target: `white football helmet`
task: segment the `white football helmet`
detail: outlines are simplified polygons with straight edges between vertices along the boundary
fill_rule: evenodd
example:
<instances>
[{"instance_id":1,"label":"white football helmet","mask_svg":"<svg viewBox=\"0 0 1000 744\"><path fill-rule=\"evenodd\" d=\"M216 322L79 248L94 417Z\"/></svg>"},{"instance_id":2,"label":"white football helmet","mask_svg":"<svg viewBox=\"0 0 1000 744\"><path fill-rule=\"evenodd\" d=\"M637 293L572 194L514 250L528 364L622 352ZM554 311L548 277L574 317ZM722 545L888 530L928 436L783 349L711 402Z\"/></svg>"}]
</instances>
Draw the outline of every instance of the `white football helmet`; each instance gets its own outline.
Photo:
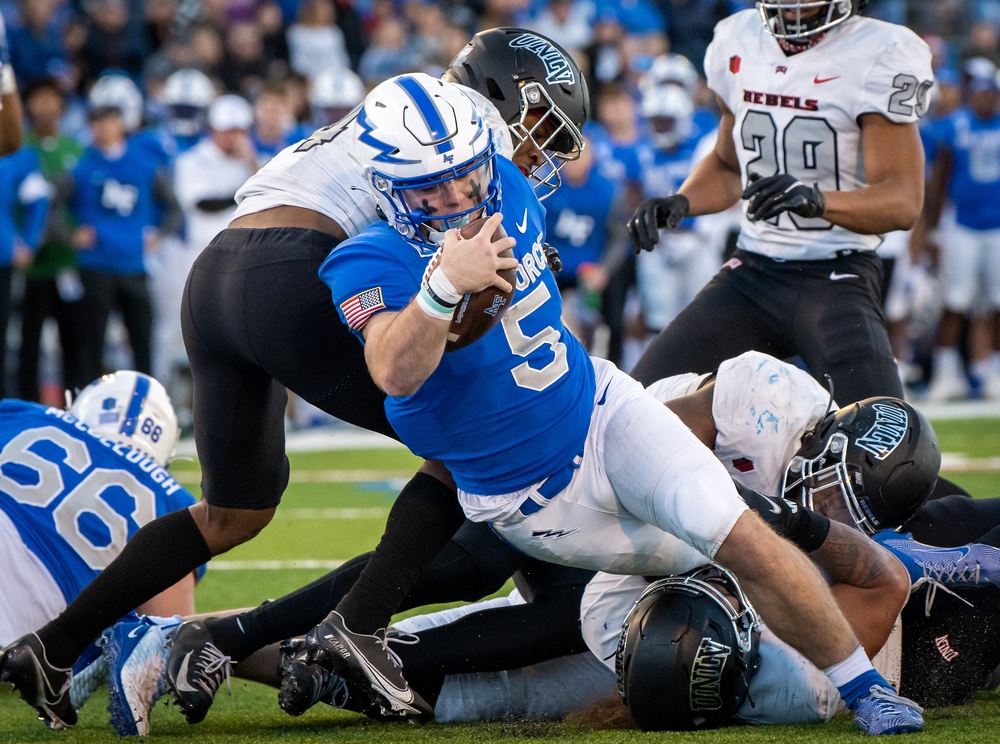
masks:
<instances>
[{"instance_id":1,"label":"white football helmet","mask_svg":"<svg viewBox=\"0 0 1000 744\"><path fill-rule=\"evenodd\" d=\"M860 14L867 4L867 0L757 0L756 4L766 30L777 39L802 42L816 37L820 34L841 23L854 14ZM811 15L811 11L819 9L818 13Z\"/></svg>"},{"instance_id":2,"label":"white football helmet","mask_svg":"<svg viewBox=\"0 0 1000 744\"><path fill-rule=\"evenodd\" d=\"M103 108L116 108L120 110L126 129L131 132L138 130L141 124L143 108L143 96L137 85L130 77L123 73L112 72L101 76L94 84L88 94L88 105L90 109Z\"/></svg>"},{"instance_id":3,"label":"white football helmet","mask_svg":"<svg viewBox=\"0 0 1000 744\"><path fill-rule=\"evenodd\" d=\"M104 376L88 385L76 398L68 411L86 425L96 435L128 446L150 457L160 466L166 467L173 455L179 435L177 417L164 386L149 375L132 371L120 371Z\"/></svg>"},{"instance_id":4,"label":"white football helmet","mask_svg":"<svg viewBox=\"0 0 1000 744\"><path fill-rule=\"evenodd\" d=\"M362 79L350 69L336 67L326 69L317 75L311 84L309 98L316 126L324 126L339 121L364 99L366 90Z\"/></svg>"},{"instance_id":5,"label":"white football helmet","mask_svg":"<svg viewBox=\"0 0 1000 744\"><path fill-rule=\"evenodd\" d=\"M693 96L698 85L699 75L694 65L683 55L671 53L658 56L654 59L650 68L639 80L639 86L642 93L651 88L669 84L678 85L684 88L689 94Z\"/></svg>"},{"instance_id":6,"label":"white football helmet","mask_svg":"<svg viewBox=\"0 0 1000 744\"><path fill-rule=\"evenodd\" d=\"M463 88L421 73L396 76L377 86L366 98L356 118L355 155L362 165L366 182L380 209L389 223L412 242L422 254L431 255L441 240L445 229L461 227L485 209L486 215L497 211L500 192L499 177L495 165L496 144L480 110ZM470 177L475 201L472 207L449 213L440 213L429 208L428 200L444 191L449 181Z\"/></svg>"},{"instance_id":7,"label":"white football helmet","mask_svg":"<svg viewBox=\"0 0 1000 744\"><path fill-rule=\"evenodd\" d=\"M167 128L175 135L189 137L199 134L205 127L205 119L207 108L217 96L215 86L207 75L197 69L187 68L178 70L170 75L165 81L162 96L162 100L165 110Z\"/></svg>"},{"instance_id":8,"label":"white football helmet","mask_svg":"<svg viewBox=\"0 0 1000 744\"><path fill-rule=\"evenodd\" d=\"M671 84L663 84L648 89L642 94L641 105L641 113L646 118L654 146L661 150L672 150L691 136L693 125L694 105L691 97L683 87Z\"/></svg>"}]
</instances>

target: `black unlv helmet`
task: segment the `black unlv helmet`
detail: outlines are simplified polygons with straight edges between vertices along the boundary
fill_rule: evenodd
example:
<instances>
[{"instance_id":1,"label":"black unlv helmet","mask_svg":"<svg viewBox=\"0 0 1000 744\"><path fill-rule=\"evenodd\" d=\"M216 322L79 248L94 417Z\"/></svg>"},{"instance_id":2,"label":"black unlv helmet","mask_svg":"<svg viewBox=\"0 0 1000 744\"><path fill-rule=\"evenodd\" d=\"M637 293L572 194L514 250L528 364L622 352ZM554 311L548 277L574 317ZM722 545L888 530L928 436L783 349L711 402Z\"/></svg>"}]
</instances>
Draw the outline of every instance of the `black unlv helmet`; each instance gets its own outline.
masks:
<instances>
[{"instance_id":1,"label":"black unlv helmet","mask_svg":"<svg viewBox=\"0 0 1000 744\"><path fill-rule=\"evenodd\" d=\"M915 514L928 498L936 482L941 462L941 452L935 433L925 417L905 401L890 397L873 397L830 413L815 430L805 436L801 447L786 469L783 486L784 497L812 509L817 496L830 488L840 492L856 525L869 536L883 529L895 529Z\"/></svg>"},{"instance_id":2,"label":"black unlv helmet","mask_svg":"<svg viewBox=\"0 0 1000 744\"><path fill-rule=\"evenodd\" d=\"M474 89L495 105L510 128L515 146L528 139L544 156L546 161L531 174L539 198L544 199L562 184L558 171L564 161L577 159L583 146L581 130L590 115L590 103L588 87L579 67L570 54L546 37L521 28L494 28L477 33L452 62L441 79Z\"/></svg>"},{"instance_id":3,"label":"black unlv helmet","mask_svg":"<svg viewBox=\"0 0 1000 744\"><path fill-rule=\"evenodd\" d=\"M801 43L824 32L842 22L851 16L860 14L867 5L868 0L757 0L756 5L763 20L765 29L775 37L782 40L793 40ZM820 9L816 15L804 19L802 15L816 9Z\"/></svg>"},{"instance_id":4,"label":"black unlv helmet","mask_svg":"<svg viewBox=\"0 0 1000 744\"><path fill-rule=\"evenodd\" d=\"M759 668L758 646L761 622L731 573L717 565L710 564L684 575L658 580L648 587L633 607L623 624L616 656L616 670L619 691L635 723L645 731L706 729L726 724L746 698L750 678ZM732 597L742 609L734 610Z\"/></svg>"}]
</instances>

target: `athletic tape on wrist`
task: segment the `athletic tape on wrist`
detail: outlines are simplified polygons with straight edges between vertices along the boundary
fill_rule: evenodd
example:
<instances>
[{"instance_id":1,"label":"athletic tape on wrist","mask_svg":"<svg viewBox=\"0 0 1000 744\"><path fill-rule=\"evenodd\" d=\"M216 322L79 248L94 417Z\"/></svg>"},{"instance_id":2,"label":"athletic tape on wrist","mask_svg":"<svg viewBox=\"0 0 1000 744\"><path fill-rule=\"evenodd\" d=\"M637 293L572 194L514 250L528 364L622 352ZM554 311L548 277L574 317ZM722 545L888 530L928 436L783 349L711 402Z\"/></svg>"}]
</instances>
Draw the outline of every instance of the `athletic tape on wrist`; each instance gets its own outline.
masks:
<instances>
[{"instance_id":1,"label":"athletic tape on wrist","mask_svg":"<svg viewBox=\"0 0 1000 744\"><path fill-rule=\"evenodd\" d=\"M416 297L417 304L424 313L433 318L443 320L450 321L454 314L455 310L454 306L450 308L437 302L428 291L426 285L422 285Z\"/></svg>"},{"instance_id":2,"label":"athletic tape on wrist","mask_svg":"<svg viewBox=\"0 0 1000 744\"><path fill-rule=\"evenodd\" d=\"M454 286L444 273L439 265L431 273L425 283L431 293L432 297L438 298L443 304L447 305L456 306L463 296L463 294L456 291Z\"/></svg>"}]
</instances>

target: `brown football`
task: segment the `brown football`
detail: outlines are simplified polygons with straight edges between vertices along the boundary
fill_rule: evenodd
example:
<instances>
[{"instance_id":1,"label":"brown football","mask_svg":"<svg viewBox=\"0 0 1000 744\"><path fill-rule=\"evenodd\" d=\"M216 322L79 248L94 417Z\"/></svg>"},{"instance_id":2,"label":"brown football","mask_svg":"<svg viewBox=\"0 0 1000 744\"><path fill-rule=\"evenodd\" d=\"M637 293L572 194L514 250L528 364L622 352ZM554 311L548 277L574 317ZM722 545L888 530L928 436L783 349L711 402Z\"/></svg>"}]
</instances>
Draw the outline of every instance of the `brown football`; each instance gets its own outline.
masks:
<instances>
[{"instance_id":1,"label":"brown football","mask_svg":"<svg viewBox=\"0 0 1000 744\"><path fill-rule=\"evenodd\" d=\"M481 338L498 323L509 307L513 292L506 293L495 287L489 287L479 292L465 294L456 309L450 325L445 351L452 351L463 348ZM479 233L488 217L481 217L470 222L461 228L460 232L463 238L470 238ZM514 287L516 280L516 269L509 269L498 273ZM493 243L507 236L501 224L493 235ZM512 256L513 252L509 249L500 256Z\"/></svg>"}]
</instances>

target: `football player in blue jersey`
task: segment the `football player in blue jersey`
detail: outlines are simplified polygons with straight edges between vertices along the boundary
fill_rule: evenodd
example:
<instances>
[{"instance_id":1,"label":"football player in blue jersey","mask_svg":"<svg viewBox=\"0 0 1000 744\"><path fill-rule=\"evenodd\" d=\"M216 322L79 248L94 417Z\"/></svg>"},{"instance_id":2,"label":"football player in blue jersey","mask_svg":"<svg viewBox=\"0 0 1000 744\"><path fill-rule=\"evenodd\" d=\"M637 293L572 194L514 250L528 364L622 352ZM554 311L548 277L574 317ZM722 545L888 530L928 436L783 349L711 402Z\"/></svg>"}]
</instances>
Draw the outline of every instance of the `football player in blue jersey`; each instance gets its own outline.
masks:
<instances>
[{"instance_id":1,"label":"football player in blue jersey","mask_svg":"<svg viewBox=\"0 0 1000 744\"><path fill-rule=\"evenodd\" d=\"M136 369L145 373L151 372L151 343L152 311L144 256L158 247L161 236L178 232L184 218L176 200L168 169L157 159L149 156L148 149L138 140L128 135L128 117L134 116L134 111L117 104L91 108L89 115L94 141L85 151L68 177L60 182L57 197L60 205L68 206L78 224L69 237L69 242L77 251L80 279L84 290L80 305L80 368L83 379L94 379L103 372L102 361L106 328L111 309L118 306L128 332Z\"/></svg>"},{"instance_id":2,"label":"football player in blue jersey","mask_svg":"<svg viewBox=\"0 0 1000 744\"><path fill-rule=\"evenodd\" d=\"M81 392L68 411L13 399L0 400L0 562L0 642L9 645L0 670L0 679L7 682L11 660L35 657L41 647L36 635L28 632L55 617L121 552L127 540L152 519L193 505L197 500L166 471L179 434L174 410L161 383L143 374L122 370L95 381ZM153 616L193 613L194 573L140 606L140 610ZM56 729L66 723L42 702L37 709ZM74 694L76 708L87 696Z\"/></svg>"},{"instance_id":3,"label":"football player in blue jersey","mask_svg":"<svg viewBox=\"0 0 1000 744\"><path fill-rule=\"evenodd\" d=\"M422 74L392 78L370 92L354 123L355 155L362 164L367 185L387 219L339 245L319 269L347 326L364 342L366 363L375 382L387 393L386 412L397 434L418 455L443 461L457 482L460 503L470 520L489 523L506 541L535 558L577 567L641 575L672 575L713 559L733 570L772 629L826 673L863 729L872 735L923 730L919 708L900 698L874 669L821 577L802 552L768 528L741 500L724 467L678 418L610 362L590 359L561 322L561 302L543 253L544 217L540 202L509 160L497 155L492 134L474 100L461 89ZM483 337L464 348L445 354L453 313L465 293L511 288L498 272L516 267L518 273L509 311ZM339 669L356 690L372 689L373 669L347 661L360 641L335 610L306 637L316 660ZM429 709L396 669L397 696L372 699L392 715L429 715ZM461 238L458 228L485 214L488 219L475 237ZM501 222L508 237L492 241ZM811 633L821 624L827 633Z\"/></svg>"},{"instance_id":4,"label":"football player in blue jersey","mask_svg":"<svg viewBox=\"0 0 1000 744\"><path fill-rule=\"evenodd\" d=\"M194 430L203 475L201 503L152 522L137 534L124 551L60 616L37 631L46 652L29 663L19 660L8 673L34 705L40 700L70 721L75 717L62 690L67 668L88 644L121 615L213 556L251 538L270 521L289 477L282 423L287 388L340 419L396 437L383 408L385 393L375 386L366 368L363 349L337 315L328 290L316 274L320 264L339 242L379 219L344 132L350 119L333 124L281 152L239 190L237 215L195 261L182 308L185 343L195 383ZM404 487L390 512L388 533L373 554L351 564L358 581L337 606L354 632L371 633L386 625L423 570L441 553L447 577L433 584L435 595L422 602L475 599L497 590L525 557L499 540L485 524L466 523L448 475L439 465L425 467ZM445 75L476 91L496 107L490 119L521 171L543 193L559 185L558 166L577 154L590 105L586 84L573 58L548 40L524 29L504 28L481 31L457 57ZM233 661L240 661L261 646L307 631L326 616L331 579L325 577L281 600L263 605L232 623L206 621L178 629L171 652L176 697L190 723L204 718ZM376 635L367 635L367 658L391 670L392 660ZM575 568L562 585L579 585ZM460 524L462 529L444 553L442 548Z\"/></svg>"}]
</instances>

